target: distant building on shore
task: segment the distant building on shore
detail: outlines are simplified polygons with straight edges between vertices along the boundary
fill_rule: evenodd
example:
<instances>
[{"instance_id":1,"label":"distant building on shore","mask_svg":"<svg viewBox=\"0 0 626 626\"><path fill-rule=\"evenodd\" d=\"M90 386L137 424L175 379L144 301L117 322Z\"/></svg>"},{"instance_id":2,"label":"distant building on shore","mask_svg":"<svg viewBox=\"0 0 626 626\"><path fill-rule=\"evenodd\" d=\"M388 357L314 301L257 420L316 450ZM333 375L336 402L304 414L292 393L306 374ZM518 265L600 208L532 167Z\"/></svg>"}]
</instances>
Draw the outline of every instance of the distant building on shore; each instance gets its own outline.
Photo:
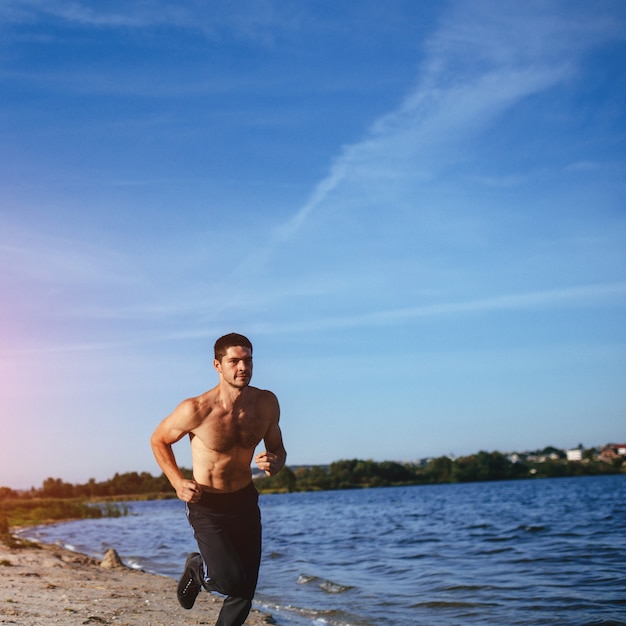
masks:
<instances>
[{"instance_id":1,"label":"distant building on shore","mask_svg":"<svg viewBox=\"0 0 626 626\"><path fill-rule=\"evenodd\" d=\"M567 460L570 461L582 461L583 459L583 449L581 448L576 448L574 449L570 449L566 451Z\"/></svg>"},{"instance_id":2,"label":"distant building on shore","mask_svg":"<svg viewBox=\"0 0 626 626\"><path fill-rule=\"evenodd\" d=\"M599 459L606 462L611 462L617 458L626 456L626 444L615 444L611 443L604 446L601 450L599 455Z\"/></svg>"}]
</instances>

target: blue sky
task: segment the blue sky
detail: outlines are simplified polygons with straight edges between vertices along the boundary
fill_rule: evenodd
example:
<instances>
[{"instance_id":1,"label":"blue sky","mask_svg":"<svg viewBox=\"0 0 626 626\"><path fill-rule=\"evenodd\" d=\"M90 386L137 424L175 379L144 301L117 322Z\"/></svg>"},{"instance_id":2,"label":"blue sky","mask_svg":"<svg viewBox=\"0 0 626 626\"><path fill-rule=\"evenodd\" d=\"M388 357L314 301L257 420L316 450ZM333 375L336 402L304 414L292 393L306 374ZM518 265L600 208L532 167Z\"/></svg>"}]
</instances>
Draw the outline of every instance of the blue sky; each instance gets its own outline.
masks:
<instances>
[{"instance_id":1,"label":"blue sky","mask_svg":"<svg viewBox=\"0 0 626 626\"><path fill-rule=\"evenodd\" d=\"M255 345L255 385L275 391L282 405L282 425L291 464L324 463L346 458L408 461L430 456L602 444L626 439L626 158L626 3L610 2L403 1L289 2L285 1L93 3L76 0L5 0L0 7L0 352L0 484L28 488L51 476L74 482L105 479L120 471L158 471L147 442L153 429L180 401L215 385L211 348L216 337L233 330L248 335ZM190 465L185 443L175 446L182 465Z\"/></svg>"}]
</instances>

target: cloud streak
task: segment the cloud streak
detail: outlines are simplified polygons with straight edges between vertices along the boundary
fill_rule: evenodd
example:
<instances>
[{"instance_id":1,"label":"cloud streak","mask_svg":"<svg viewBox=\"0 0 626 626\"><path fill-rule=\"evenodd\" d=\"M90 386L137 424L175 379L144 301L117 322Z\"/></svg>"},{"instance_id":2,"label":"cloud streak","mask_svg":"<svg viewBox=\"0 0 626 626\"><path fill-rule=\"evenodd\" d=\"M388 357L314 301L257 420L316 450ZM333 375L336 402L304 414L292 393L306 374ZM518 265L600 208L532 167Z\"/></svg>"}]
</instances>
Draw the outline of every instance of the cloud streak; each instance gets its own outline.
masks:
<instances>
[{"instance_id":1,"label":"cloud streak","mask_svg":"<svg viewBox=\"0 0 626 626\"><path fill-rule=\"evenodd\" d=\"M468 300L373 311L357 315L304 321L293 324L281 324L279 328L272 325L261 325L256 328L257 332L289 332L298 333L393 325L412 320L487 314L503 311L513 312L588 307L592 308L609 305L626 307L626 282L617 282L604 284L592 284L530 292L514 293Z\"/></svg>"},{"instance_id":2,"label":"cloud streak","mask_svg":"<svg viewBox=\"0 0 626 626\"><path fill-rule=\"evenodd\" d=\"M264 256L268 256L283 243L297 236L317 210L333 204L333 197L348 187L347 195L368 197L381 191L386 194L389 185L409 181L414 187L432 180L463 156L462 144L496 121L500 115L528 97L545 91L571 78L576 72L575 63L579 55L605 33L602 20L585 24L523 13L516 5L509 5L513 10L494 17L491 3L472 3L468 5L461 4L451 18L445 20L439 31L426 44L427 56L423 63L418 84L397 108L374 121L362 140L343 148L330 167L329 174L317 184L307 201L285 222L277 227L272 241ZM555 32L559 42L554 45Z\"/></svg>"},{"instance_id":3,"label":"cloud streak","mask_svg":"<svg viewBox=\"0 0 626 626\"><path fill-rule=\"evenodd\" d=\"M164 27L174 27L199 32L207 38L219 41L233 37L258 43L271 44L277 33L298 28L301 18L297 9L285 7L279 9L273 2L239 2L232 6L225 4L217 10L209 4L195 1L180 3L164 2L160 0L148 0L140 3L110 2L99 5L79 0L6 0L0 7L0 16L9 23L32 23L51 18L79 28L112 29L148 29Z\"/></svg>"}]
</instances>

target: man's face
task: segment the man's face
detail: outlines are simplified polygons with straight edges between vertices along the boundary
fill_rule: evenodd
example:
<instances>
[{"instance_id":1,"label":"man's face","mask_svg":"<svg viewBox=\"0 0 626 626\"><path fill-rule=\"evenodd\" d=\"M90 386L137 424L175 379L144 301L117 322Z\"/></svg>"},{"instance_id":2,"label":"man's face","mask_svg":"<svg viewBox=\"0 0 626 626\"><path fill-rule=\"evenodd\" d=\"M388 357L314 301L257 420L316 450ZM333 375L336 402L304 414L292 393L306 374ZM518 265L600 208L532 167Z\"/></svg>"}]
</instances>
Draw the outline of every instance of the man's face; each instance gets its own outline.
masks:
<instances>
[{"instance_id":1,"label":"man's face","mask_svg":"<svg viewBox=\"0 0 626 626\"><path fill-rule=\"evenodd\" d=\"M220 374L225 382L235 387L243 388L249 385L252 374L252 354L249 348L241 346L232 346L227 348L226 353L221 361L215 360L214 363L215 367Z\"/></svg>"}]
</instances>

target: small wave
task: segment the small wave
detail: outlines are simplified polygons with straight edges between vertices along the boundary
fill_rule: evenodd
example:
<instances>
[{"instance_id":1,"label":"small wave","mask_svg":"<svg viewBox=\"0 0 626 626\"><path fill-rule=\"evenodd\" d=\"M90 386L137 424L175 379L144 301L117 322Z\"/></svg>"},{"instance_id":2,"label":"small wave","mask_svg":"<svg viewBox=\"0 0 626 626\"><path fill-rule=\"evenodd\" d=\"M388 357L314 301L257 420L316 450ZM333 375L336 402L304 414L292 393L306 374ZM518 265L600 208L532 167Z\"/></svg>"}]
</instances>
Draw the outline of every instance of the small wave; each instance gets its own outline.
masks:
<instances>
[{"instance_id":1,"label":"small wave","mask_svg":"<svg viewBox=\"0 0 626 626\"><path fill-rule=\"evenodd\" d=\"M318 577L316 576L300 575L297 580L296 583L300 585L303 585L308 584L317 580L318 580Z\"/></svg>"},{"instance_id":2,"label":"small wave","mask_svg":"<svg viewBox=\"0 0 626 626\"><path fill-rule=\"evenodd\" d=\"M563 539L561 538L567 539L574 538L576 539L581 538L585 538L587 535L584 533L570 531L568 532L561 532L553 533L553 538L558 539Z\"/></svg>"},{"instance_id":3,"label":"small wave","mask_svg":"<svg viewBox=\"0 0 626 626\"><path fill-rule=\"evenodd\" d=\"M514 547L505 547L501 548L497 548L489 550L482 550L476 551L477 556L478 555L493 555L505 553L514 551Z\"/></svg>"},{"instance_id":4,"label":"small wave","mask_svg":"<svg viewBox=\"0 0 626 626\"><path fill-rule=\"evenodd\" d=\"M300 574L296 582L299 585L307 585L316 582L318 587L327 593L334 594L340 594L353 588L354 586L342 585L329 580L321 580L321 583L319 577L311 575Z\"/></svg>"},{"instance_id":5,"label":"small wave","mask_svg":"<svg viewBox=\"0 0 626 626\"><path fill-rule=\"evenodd\" d=\"M126 566L132 569L140 571L143 571L143 568L140 563L136 560L132 558L128 558L124 561Z\"/></svg>"},{"instance_id":6,"label":"small wave","mask_svg":"<svg viewBox=\"0 0 626 626\"><path fill-rule=\"evenodd\" d=\"M495 543L502 542L515 541L519 539L520 538L516 535L509 535L511 536L506 536L488 537L484 538L484 541L489 542Z\"/></svg>"},{"instance_id":7,"label":"small wave","mask_svg":"<svg viewBox=\"0 0 626 626\"><path fill-rule=\"evenodd\" d=\"M427 558L429 558L431 555L424 553L419 553L417 554L409 554L398 557L398 560L410 560L410 561L422 559Z\"/></svg>"},{"instance_id":8,"label":"small wave","mask_svg":"<svg viewBox=\"0 0 626 626\"><path fill-rule=\"evenodd\" d=\"M423 544L430 544L439 543L443 542L443 539L429 535L430 536L414 537L408 537L397 541L397 546L407 546Z\"/></svg>"},{"instance_id":9,"label":"small wave","mask_svg":"<svg viewBox=\"0 0 626 626\"><path fill-rule=\"evenodd\" d=\"M517 528L526 532L532 532L530 533L538 532L542 532L547 530L549 529L545 526L539 525L521 525Z\"/></svg>"},{"instance_id":10,"label":"small wave","mask_svg":"<svg viewBox=\"0 0 626 626\"><path fill-rule=\"evenodd\" d=\"M450 601L429 601L413 604L411 608L442 609L467 609L485 607L494 607L499 605L496 603L474 602Z\"/></svg>"},{"instance_id":11,"label":"small wave","mask_svg":"<svg viewBox=\"0 0 626 626\"><path fill-rule=\"evenodd\" d=\"M441 588L441 591L447 592L452 591L480 591L486 589L490 589L490 586L482 585L452 585L450 586L445 586Z\"/></svg>"},{"instance_id":12,"label":"small wave","mask_svg":"<svg viewBox=\"0 0 626 626\"><path fill-rule=\"evenodd\" d=\"M320 588L327 593L336 594L343 593L353 588L352 586L338 584L328 580L326 580L319 584Z\"/></svg>"},{"instance_id":13,"label":"small wave","mask_svg":"<svg viewBox=\"0 0 626 626\"><path fill-rule=\"evenodd\" d=\"M285 623L301 626L313 624L322 624L330 626L374 626L372 622L362 616L353 614L339 609L317 609L294 606L295 605L285 605L277 601L266 598L267 599L255 601L255 605L263 610L270 612L276 617L279 623L283 623L282 618L287 620Z\"/></svg>"}]
</instances>

